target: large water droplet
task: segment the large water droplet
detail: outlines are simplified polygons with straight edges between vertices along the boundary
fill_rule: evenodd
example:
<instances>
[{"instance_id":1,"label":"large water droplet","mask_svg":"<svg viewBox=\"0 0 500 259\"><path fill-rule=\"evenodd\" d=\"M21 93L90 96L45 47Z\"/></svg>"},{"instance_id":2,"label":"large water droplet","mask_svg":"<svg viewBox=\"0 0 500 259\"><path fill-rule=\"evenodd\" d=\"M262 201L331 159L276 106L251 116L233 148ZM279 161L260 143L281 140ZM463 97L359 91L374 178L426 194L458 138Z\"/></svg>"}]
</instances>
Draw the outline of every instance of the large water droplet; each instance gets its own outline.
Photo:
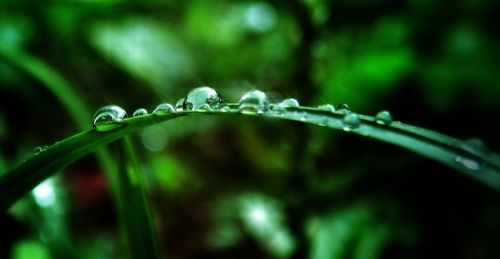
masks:
<instances>
[{"instance_id":1,"label":"large water droplet","mask_svg":"<svg viewBox=\"0 0 500 259\"><path fill-rule=\"evenodd\" d=\"M140 109L135 110L133 114L133 117L142 116L147 115L147 110L143 108L138 108Z\"/></svg>"},{"instance_id":2,"label":"large water droplet","mask_svg":"<svg viewBox=\"0 0 500 259\"><path fill-rule=\"evenodd\" d=\"M199 87L191 90L186 97L183 104L183 110L198 110L202 105L206 104L212 109L216 109L220 105L224 103L223 99L219 95L214 89L207 86L202 86L204 87Z\"/></svg>"},{"instance_id":3,"label":"large water droplet","mask_svg":"<svg viewBox=\"0 0 500 259\"><path fill-rule=\"evenodd\" d=\"M289 98L284 100L280 103L280 105L285 108L296 108L300 106L299 102L295 99L293 98Z\"/></svg>"},{"instance_id":4,"label":"large water droplet","mask_svg":"<svg viewBox=\"0 0 500 259\"><path fill-rule=\"evenodd\" d=\"M343 120L343 128L345 131L349 131L356 130L361 124L361 122L358 115L355 113L349 113L347 114L346 114Z\"/></svg>"},{"instance_id":5,"label":"large water droplet","mask_svg":"<svg viewBox=\"0 0 500 259\"><path fill-rule=\"evenodd\" d=\"M175 110L178 111L182 111L183 109L184 102L185 98L182 98L178 100L175 105Z\"/></svg>"},{"instance_id":6,"label":"large water droplet","mask_svg":"<svg viewBox=\"0 0 500 259\"><path fill-rule=\"evenodd\" d=\"M268 108L269 104L269 101L267 95L263 92L258 90L254 90L244 94L240 99L238 108L240 112L250 114L261 113L265 112Z\"/></svg>"},{"instance_id":7,"label":"large water droplet","mask_svg":"<svg viewBox=\"0 0 500 259\"><path fill-rule=\"evenodd\" d=\"M466 168L470 170L477 171L481 169L481 162L480 162L477 160L463 156L459 156L461 155L455 157L455 161L460 164Z\"/></svg>"},{"instance_id":8,"label":"large water droplet","mask_svg":"<svg viewBox=\"0 0 500 259\"><path fill-rule=\"evenodd\" d=\"M331 112L334 112L335 110L334 106L330 104L324 104L326 105L322 105L318 106L318 109Z\"/></svg>"},{"instance_id":9,"label":"large water droplet","mask_svg":"<svg viewBox=\"0 0 500 259\"><path fill-rule=\"evenodd\" d=\"M376 123L383 125L389 125L393 120L392 116L390 112L386 110L385 110L378 112L375 119Z\"/></svg>"},{"instance_id":10,"label":"large water droplet","mask_svg":"<svg viewBox=\"0 0 500 259\"><path fill-rule=\"evenodd\" d=\"M114 123L118 122L127 117L127 112L120 107L115 105L107 105L97 110L94 116L93 122L93 126L99 131L107 131L118 127L119 125Z\"/></svg>"},{"instance_id":11,"label":"large water droplet","mask_svg":"<svg viewBox=\"0 0 500 259\"><path fill-rule=\"evenodd\" d=\"M168 103L162 103L158 105L153 112L153 114L159 115L162 114L167 114L171 113L175 111L172 105Z\"/></svg>"}]
</instances>

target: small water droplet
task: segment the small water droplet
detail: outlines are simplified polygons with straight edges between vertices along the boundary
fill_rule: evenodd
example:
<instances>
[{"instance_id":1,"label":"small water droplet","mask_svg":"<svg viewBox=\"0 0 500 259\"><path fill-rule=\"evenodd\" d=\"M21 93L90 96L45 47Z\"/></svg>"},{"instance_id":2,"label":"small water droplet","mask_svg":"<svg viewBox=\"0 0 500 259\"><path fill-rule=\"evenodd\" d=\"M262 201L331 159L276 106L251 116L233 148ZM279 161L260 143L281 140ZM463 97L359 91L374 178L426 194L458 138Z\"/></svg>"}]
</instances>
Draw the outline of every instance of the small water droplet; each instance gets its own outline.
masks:
<instances>
[{"instance_id":1,"label":"small water droplet","mask_svg":"<svg viewBox=\"0 0 500 259\"><path fill-rule=\"evenodd\" d=\"M293 98L289 98L284 100L280 103L280 105L285 108L296 108L300 106L299 102L295 99Z\"/></svg>"},{"instance_id":2,"label":"small water droplet","mask_svg":"<svg viewBox=\"0 0 500 259\"><path fill-rule=\"evenodd\" d=\"M477 171L481 169L481 163L477 160L463 156L459 156L461 155L455 157L455 161L460 164L466 168L470 170Z\"/></svg>"},{"instance_id":3,"label":"small water droplet","mask_svg":"<svg viewBox=\"0 0 500 259\"><path fill-rule=\"evenodd\" d=\"M185 98L182 98L178 100L175 105L175 110L177 111L181 111L183 110L183 106Z\"/></svg>"},{"instance_id":4,"label":"small water droplet","mask_svg":"<svg viewBox=\"0 0 500 259\"><path fill-rule=\"evenodd\" d=\"M158 115L163 114L167 114L171 113L175 111L172 105L168 103L162 103L158 105L153 112L153 114Z\"/></svg>"},{"instance_id":5,"label":"small water droplet","mask_svg":"<svg viewBox=\"0 0 500 259\"><path fill-rule=\"evenodd\" d=\"M393 120L392 116L390 112L386 110L385 110L378 112L375 119L376 123L383 125L389 125Z\"/></svg>"},{"instance_id":6,"label":"small water droplet","mask_svg":"<svg viewBox=\"0 0 500 259\"><path fill-rule=\"evenodd\" d=\"M356 130L361 124L361 122L358 115L355 113L351 113L353 112L346 114L343 120L343 128L345 131L349 131Z\"/></svg>"},{"instance_id":7,"label":"small water droplet","mask_svg":"<svg viewBox=\"0 0 500 259\"><path fill-rule=\"evenodd\" d=\"M135 110L133 114L133 117L142 116L147 115L148 114L146 109L142 108L138 108L140 109Z\"/></svg>"},{"instance_id":8,"label":"small water droplet","mask_svg":"<svg viewBox=\"0 0 500 259\"><path fill-rule=\"evenodd\" d=\"M230 107L228 105L224 104L220 106L219 110L222 112L230 112Z\"/></svg>"},{"instance_id":9,"label":"small water droplet","mask_svg":"<svg viewBox=\"0 0 500 259\"><path fill-rule=\"evenodd\" d=\"M348 107L350 106L344 103L337 105L336 109L339 113L344 114L350 113L351 111L350 107Z\"/></svg>"},{"instance_id":10,"label":"small water droplet","mask_svg":"<svg viewBox=\"0 0 500 259\"><path fill-rule=\"evenodd\" d=\"M263 92L258 90L254 90L244 94L240 99L238 108L240 112L249 114L253 114L257 113L259 114L264 112L268 109L269 103L269 101L267 95Z\"/></svg>"},{"instance_id":11,"label":"small water droplet","mask_svg":"<svg viewBox=\"0 0 500 259\"><path fill-rule=\"evenodd\" d=\"M206 104L202 104L197 107L197 110L200 111L211 111L212 109L210 105L209 107L209 105L205 103Z\"/></svg>"},{"instance_id":12,"label":"small water droplet","mask_svg":"<svg viewBox=\"0 0 500 259\"><path fill-rule=\"evenodd\" d=\"M482 155L486 155L490 152L488 147L486 145L481 139L477 138L470 138L470 139L464 141L465 145L466 145L477 152Z\"/></svg>"},{"instance_id":13,"label":"small water droplet","mask_svg":"<svg viewBox=\"0 0 500 259\"><path fill-rule=\"evenodd\" d=\"M45 145L46 146L39 146L34 148L33 151L33 155L37 155L42 152L46 150L49 147Z\"/></svg>"},{"instance_id":14,"label":"small water droplet","mask_svg":"<svg viewBox=\"0 0 500 259\"><path fill-rule=\"evenodd\" d=\"M210 87L206 86L202 86L191 90L186 97L183 103L183 110L198 110L201 105L207 104L211 109L215 108L225 102L214 89Z\"/></svg>"},{"instance_id":15,"label":"small water droplet","mask_svg":"<svg viewBox=\"0 0 500 259\"><path fill-rule=\"evenodd\" d=\"M274 113L276 113L280 115L281 115L286 111L285 107L282 106L281 103L277 103L273 104L270 104L269 106L269 110Z\"/></svg>"},{"instance_id":16,"label":"small water droplet","mask_svg":"<svg viewBox=\"0 0 500 259\"><path fill-rule=\"evenodd\" d=\"M326 111L333 112L335 111L335 107L333 105L329 104L324 104L326 105L322 105L318 106L318 109Z\"/></svg>"},{"instance_id":17,"label":"small water droplet","mask_svg":"<svg viewBox=\"0 0 500 259\"><path fill-rule=\"evenodd\" d=\"M114 105L107 105L97 110L94 116L93 122L93 126L100 131L105 131L113 129L117 127L117 125L109 125L120 121L126 118L127 114L125 110L118 106Z\"/></svg>"}]
</instances>

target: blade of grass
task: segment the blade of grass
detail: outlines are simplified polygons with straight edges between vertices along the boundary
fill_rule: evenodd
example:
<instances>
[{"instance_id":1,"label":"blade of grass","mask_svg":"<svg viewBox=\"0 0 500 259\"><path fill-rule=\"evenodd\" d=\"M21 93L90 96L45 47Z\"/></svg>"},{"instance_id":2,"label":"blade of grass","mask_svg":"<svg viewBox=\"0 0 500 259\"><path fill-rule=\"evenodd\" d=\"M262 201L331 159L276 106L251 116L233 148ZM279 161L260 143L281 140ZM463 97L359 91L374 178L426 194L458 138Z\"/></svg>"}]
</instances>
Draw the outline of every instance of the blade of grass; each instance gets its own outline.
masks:
<instances>
[{"instance_id":1,"label":"blade of grass","mask_svg":"<svg viewBox=\"0 0 500 259\"><path fill-rule=\"evenodd\" d=\"M123 217L123 220L130 221L123 224L126 228L125 234L128 244L133 244L135 247L129 251L131 258L160 258L156 230L146 194L146 186L145 177L141 170L133 144L129 136L127 136L122 141L123 148L121 149L122 153L120 167L120 172L121 176L118 181L121 192L128 193L125 200L120 201L119 208L120 213L129 213L130 217Z\"/></svg>"},{"instance_id":2,"label":"blade of grass","mask_svg":"<svg viewBox=\"0 0 500 259\"><path fill-rule=\"evenodd\" d=\"M39 81L60 101L76 125L82 130L87 129L90 122L90 117L92 113L86 106L84 102L80 99L74 88L55 70L40 60L20 50L12 48L0 48L0 56L4 57L18 68ZM123 179L119 177L116 164L108 149L103 148L96 151L97 161L103 168L106 174L106 178L111 190L111 193L116 204L121 204L128 199L129 192L119 187L123 184ZM121 225L122 229L127 230L133 228L134 225L147 223L151 220L146 217L140 217L135 220L142 220L133 222L135 212L141 215L145 213L137 210L130 210L125 206L118 215L119 220L127 225ZM141 256L141 252L146 252L145 250L139 250L134 242L128 244L135 258L150 258L148 255L153 252L148 252ZM138 205L136 209L142 209Z\"/></svg>"},{"instance_id":3,"label":"blade of grass","mask_svg":"<svg viewBox=\"0 0 500 259\"><path fill-rule=\"evenodd\" d=\"M117 127L111 131L102 132L92 129L70 137L50 147L46 150L22 163L0 177L0 209L6 209L17 199L26 193L37 184L54 172L63 168L85 155L94 151L100 147L150 125L182 116L191 115L249 115L238 113L237 104L229 104L230 111L185 111L159 115L153 114L125 119L117 123ZM402 147L444 164L477 180L495 189L500 191L500 156L492 152L485 153L471 150L463 141L437 133L398 122L387 125L381 125L377 124L374 117L366 116L360 116L361 120L360 126L355 130L349 132L376 139ZM252 114L253 116L292 120L318 125L326 126L330 128L344 130L343 119L344 115L339 112L329 112L315 108L301 107L289 109L286 113L279 113L267 112L263 114ZM482 166L477 170L469 168L458 162L456 157L466 157L475 161Z\"/></svg>"}]
</instances>

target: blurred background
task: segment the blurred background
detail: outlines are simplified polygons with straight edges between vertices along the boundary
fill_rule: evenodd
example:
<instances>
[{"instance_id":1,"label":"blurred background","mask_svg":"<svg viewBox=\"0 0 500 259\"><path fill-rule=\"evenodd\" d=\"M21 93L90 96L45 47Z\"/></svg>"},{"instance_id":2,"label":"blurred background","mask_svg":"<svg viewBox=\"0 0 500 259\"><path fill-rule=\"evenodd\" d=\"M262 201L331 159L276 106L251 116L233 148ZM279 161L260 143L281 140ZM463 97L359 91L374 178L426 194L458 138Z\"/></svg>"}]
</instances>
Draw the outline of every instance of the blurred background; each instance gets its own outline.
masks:
<instances>
[{"instance_id":1,"label":"blurred background","mask_svg":"<svg viewBox=\"0 0 500 259\"><path fill-rule=\"evenodd\" d=\"M372 115L383 109L389 109L397 120L432 129L461 139L480 138L494 151L500 152L500 98L499 1L477 0L326 0L256 1L153 0L141 1L109 0L64 0L39 2L30 0L1 0L0 5L0 173L32 154L33 147L48 145L90 127L93 112L105 104L118 104L130 113L141 106L151 111L160 102L174 103L194 87L208 85L216 89L227 102L236 102L245 91L258 89L268 92L274 102L292 96L307 106L346 103L356 112ZM233 117L196 116L178 119L145 129L134 137L148 185L149 198L162 252L171 258L500 258L500 197L498 192L442 165L388 144L328 129L291 122ZM0 217L0 258L120 258L124 254L116 214L104 173L94 156L88 156L46 181ZM74 112L70 104L78 101L88 106L88 112Z\"/></svg>"}]
</instances>

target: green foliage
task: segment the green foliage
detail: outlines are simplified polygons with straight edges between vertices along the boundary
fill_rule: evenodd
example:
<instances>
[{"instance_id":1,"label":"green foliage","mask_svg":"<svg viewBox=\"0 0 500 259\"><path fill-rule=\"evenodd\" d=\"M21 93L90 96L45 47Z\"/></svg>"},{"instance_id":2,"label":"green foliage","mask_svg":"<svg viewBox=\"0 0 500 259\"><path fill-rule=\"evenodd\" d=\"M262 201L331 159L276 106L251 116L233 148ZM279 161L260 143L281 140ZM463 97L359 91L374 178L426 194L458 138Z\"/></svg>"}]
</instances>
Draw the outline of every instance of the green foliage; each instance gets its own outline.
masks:
<instances>
[{"instance_id":1,"label":"green foliage","mask_svg":"<svg viewBox=\"0 0 500 259\"><path fill-rule=\"evenodd\" d=\"M499 158L495 151L500 151L499 99L499 39L496 31L498 3L491 1L354 0L350 1L311 0L299 1L158 0L132 1L101 0L50 1L42 5L26 0L0 0L0 188L2 208L12 207L0 217L0 229L9 235L0 236L0 258L79 258L154 257L160 255L175 258L232 258L236 257L275 258L499 258L500 226ZM195 111L133 118L98 128L107 132L90 130L92 112L103 105L116 104L130 112L142 106L151 112L155 105L185 95L191 88L211 84L226 101L238 100L244 92L254 89L265 90L272 105L292 96L309 106L346 103L356 112L373 115L383 109L389 110L396 120L388 126L376 123L374 116L348 116L338 111L332 113L302 106L279 116L274 110L255 116L242 116L233 103L229 113ZM120 143L124 137L134 139L133 151ZM126 175L139 171L140 185Z\"/></svg>"}]
</instances>

